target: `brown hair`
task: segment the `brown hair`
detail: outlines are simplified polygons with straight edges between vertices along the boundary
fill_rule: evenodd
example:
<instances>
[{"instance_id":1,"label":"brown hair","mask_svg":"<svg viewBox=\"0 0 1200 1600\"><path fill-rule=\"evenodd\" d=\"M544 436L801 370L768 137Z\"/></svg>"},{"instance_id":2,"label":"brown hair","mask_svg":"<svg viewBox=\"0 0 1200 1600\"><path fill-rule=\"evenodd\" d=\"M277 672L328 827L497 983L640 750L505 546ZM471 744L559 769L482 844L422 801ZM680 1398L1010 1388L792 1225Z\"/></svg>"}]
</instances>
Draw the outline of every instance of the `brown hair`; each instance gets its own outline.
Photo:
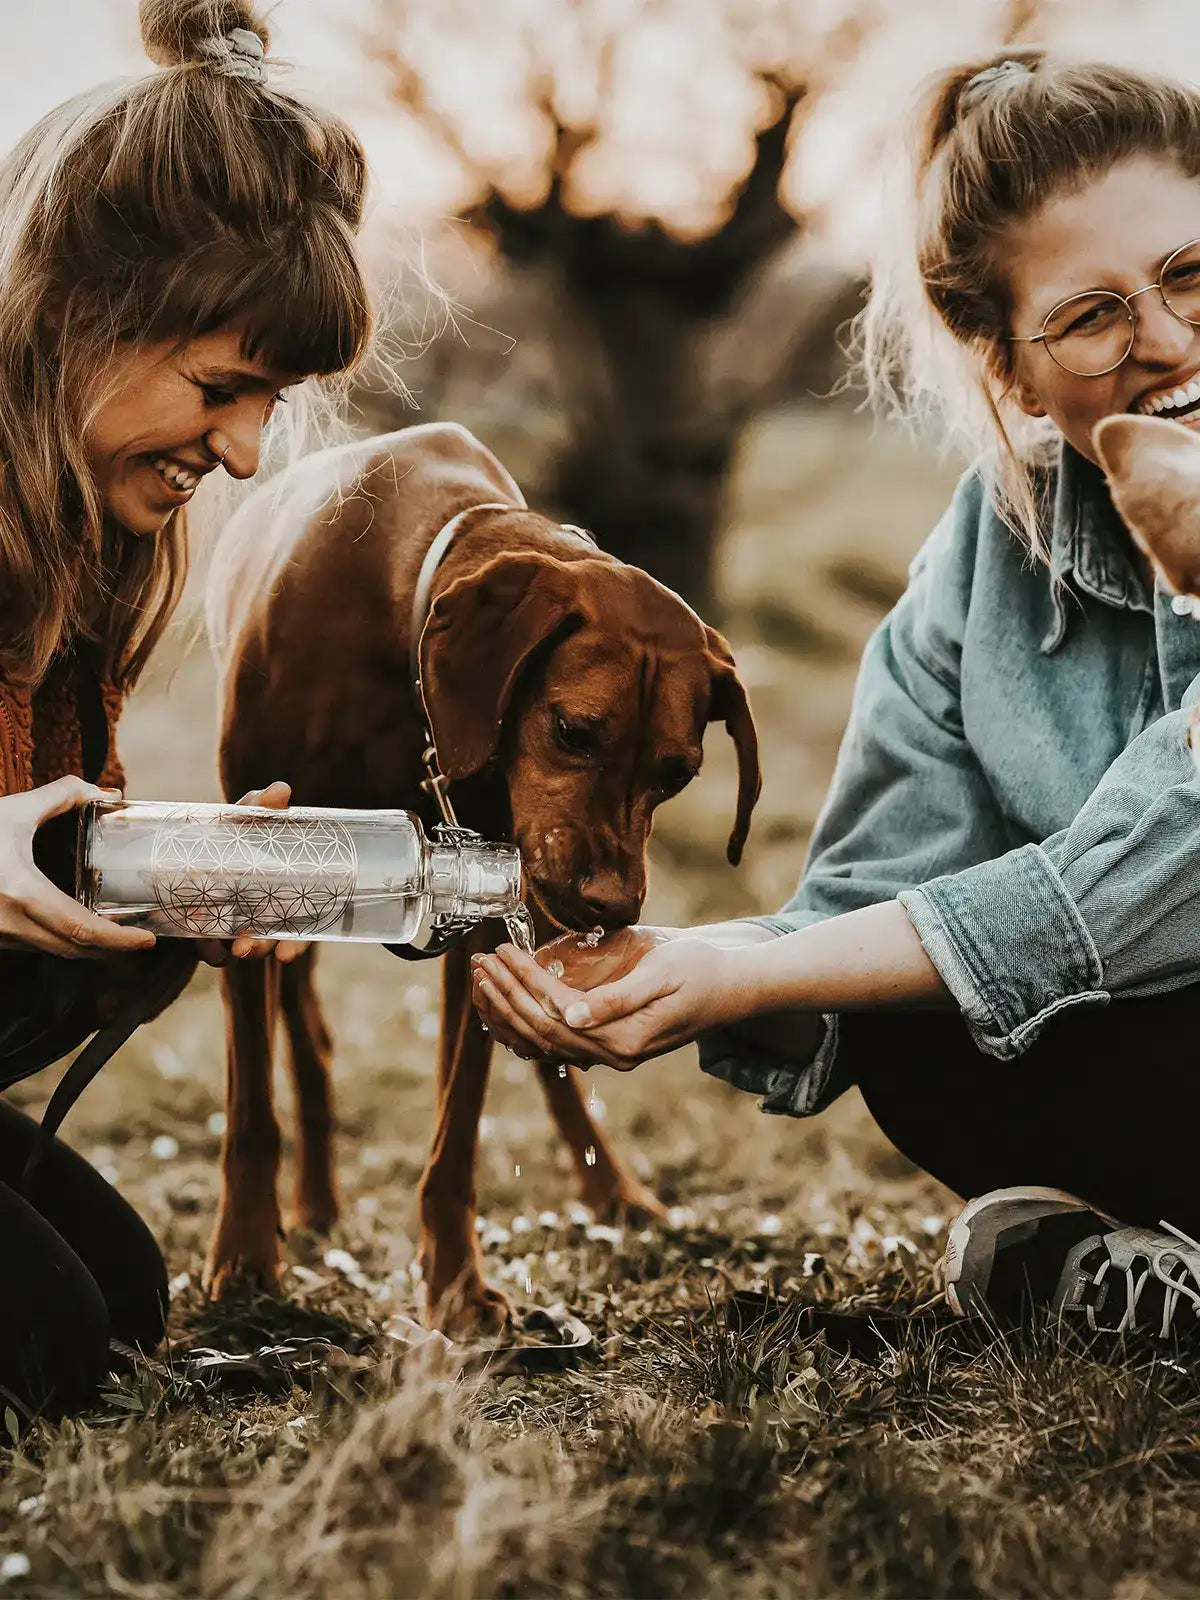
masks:
<instances>
[{"instance_id":1,"label":"brown hair","mask_svg":"<svg viewBox=\"0 0 1200 1600\"><path fill-rule=\"evenodd\" d=\"M269 85L253 62L233 62L221 42L239 28L269 48L267 28L242 0L141 0L140 21L147 54L163 68L130 83L103 87L58 106L38 123L0 166L0 677L36 683L61 646L80 637L94 642L102 669L126 689L136 680L179 598L187 567L182 513L154 538L134 537L107 520L82 445L118 350L236 327L246 353L281 371L318 375L338 374L356 360L368 336L370 312L353 240L362 218L366 173L362 148L343 122Z\"/></svg>"},{"instance_id":2,"label":"brown hair","mask_svg":"<svg viewBox=\"0 0 1200 1600\"><path fill-rule=\"evenodd\" d=\"M908 180L907 220L891 233L901 253L878 263L860 330L864 365L872 397L909 418L935 409L965 444L995 447L994 493L999 511L1040 557L1046 556L1036 466L1053 434L1024 416L1013 399L1008 290L997 245L1008 225L1034 213L1052 197L1079 188L1120 161L1146 155L1163 157L1189 176L1200 176L1200 93L1177 81L1108 64L1054 62L1041 49L1012 48L988 59L952 68L928 84L916 117L915 174Z\"/></svg>"}]
</instances>

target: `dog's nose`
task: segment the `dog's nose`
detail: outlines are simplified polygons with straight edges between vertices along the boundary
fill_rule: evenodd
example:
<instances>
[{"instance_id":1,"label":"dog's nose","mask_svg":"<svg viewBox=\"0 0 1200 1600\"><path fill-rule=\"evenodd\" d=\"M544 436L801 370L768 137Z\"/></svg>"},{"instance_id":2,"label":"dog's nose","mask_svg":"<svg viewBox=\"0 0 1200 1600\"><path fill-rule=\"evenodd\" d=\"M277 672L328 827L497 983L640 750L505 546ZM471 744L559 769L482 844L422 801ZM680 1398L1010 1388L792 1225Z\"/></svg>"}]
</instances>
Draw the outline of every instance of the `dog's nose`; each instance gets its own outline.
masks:
<instances>
[{"instance_id":1,"label":"dog's nose","mask_svg":"<svg viewBox=\"0 0 1200 1600\"><path fill-rule=\"evenodd\" d=\"M594 918L597 925L610 929L627 926L636 921L641 912L641 896L636 887L631 887L621 873L614 869L602 869L583 879L580 884L580 893L587 915Z\"/></svg>"}]
</instances>

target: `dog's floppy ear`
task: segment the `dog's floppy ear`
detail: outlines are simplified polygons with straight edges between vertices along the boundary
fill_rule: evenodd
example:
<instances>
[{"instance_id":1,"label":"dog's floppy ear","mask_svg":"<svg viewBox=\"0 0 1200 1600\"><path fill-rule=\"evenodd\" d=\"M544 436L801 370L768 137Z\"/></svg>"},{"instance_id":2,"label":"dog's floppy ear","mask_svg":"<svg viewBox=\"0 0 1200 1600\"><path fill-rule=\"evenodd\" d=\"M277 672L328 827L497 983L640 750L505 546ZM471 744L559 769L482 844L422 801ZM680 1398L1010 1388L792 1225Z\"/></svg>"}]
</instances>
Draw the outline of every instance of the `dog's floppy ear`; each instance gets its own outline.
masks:
<instances>
[{"instance_id":1,"label":"dog's floppy ear","mask_svg":"<svg viewBox=\"0 0 1200 1600\"><path fill-rule=\"evenodd\" d=\"M738 674L731 650L724 638L712 628L706 626L706 641L712 680L709 721L723 722L734 743L737 753L739 777L735 822L728 841L727 858L735 867L740 861L749 830L753 811L759 797L762 783L757 734L746 690Z\"/></svg>"},{"instance_id":2,"label":"dog's floppy ear","mask_svg":"<svg viewBox=\"0 0 1200 1600\"><path fill-rule=\"evenodd\" d=\"M1093 442L1109 483L1113 502L1139 547L1151 558L1169 590L1200 597L1200 440L1188 427L1162 418L1120 414L1104 418L1093 431Z\"/></svg>"},{"instance_id":3,"label":"dog's floppy ear","mask_svg":"<svg viewBox=\"0 0 1200 1600\"><path fill-rule=\"evenodd\" d=\"M424 696L441 769L448 779L462 779L482 769L497 751L501 727L521 670L531 653L558 631L577 624L582 614L575 609L565 564L543 554L500 555L479 571L450 585L435 601L421 637L420 650Z\"/></svg>"}]
</instances>

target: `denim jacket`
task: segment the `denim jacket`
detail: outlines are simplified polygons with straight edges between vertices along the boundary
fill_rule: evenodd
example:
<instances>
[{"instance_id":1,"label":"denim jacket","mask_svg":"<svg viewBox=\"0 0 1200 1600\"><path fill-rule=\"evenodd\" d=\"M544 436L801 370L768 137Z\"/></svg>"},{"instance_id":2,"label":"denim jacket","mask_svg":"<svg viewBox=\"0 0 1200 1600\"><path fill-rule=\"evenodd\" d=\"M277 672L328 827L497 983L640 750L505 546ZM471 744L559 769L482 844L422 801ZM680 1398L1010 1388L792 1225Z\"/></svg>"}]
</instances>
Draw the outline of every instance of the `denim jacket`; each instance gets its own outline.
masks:
<instances>
[{"instance_id":1,"label":"denim jacket","mask_svg":"<svg viewBox=\"0 0 1200 1600\"><path fill-rule=\"evenodd\" d=\"M966 473L948 510L913 562L908 589L868 643L836 768L798 889L778 915L756 919L779 935L872 903L898 898L961 1011L979 1049L1003 1060L1020 1055L1054 1014L1069 1006L1166 991L1200 978L1200 787L1186 746L1187 712L1200 696L1200 623L1172 608L1172 597L1144 580L1098 470L1064 443L1050 486L1050 569L1033 561L994 510L980 466ZM837 1061L837 1018L830 1015L815 1058L788 1060L745 1043L731 1031L700 1040L703 1069L763 1098L763 1109L805 1116L823 1108L849 1085Z\"/></svg>"}]
</instances>

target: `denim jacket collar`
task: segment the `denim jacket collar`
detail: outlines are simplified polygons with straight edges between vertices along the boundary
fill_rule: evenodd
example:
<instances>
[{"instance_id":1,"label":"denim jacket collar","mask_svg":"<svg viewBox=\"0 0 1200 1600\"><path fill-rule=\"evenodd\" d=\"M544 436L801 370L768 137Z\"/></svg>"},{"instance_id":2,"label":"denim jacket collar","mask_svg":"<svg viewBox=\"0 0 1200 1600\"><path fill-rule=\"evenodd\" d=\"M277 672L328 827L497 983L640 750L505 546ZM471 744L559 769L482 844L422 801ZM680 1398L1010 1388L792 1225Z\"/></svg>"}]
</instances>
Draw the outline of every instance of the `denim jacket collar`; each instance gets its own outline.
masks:
<instances>
[{"instance_id":1,"label":"denim jacket collar","mask_svg":"<svg viewBox=\"0 0 1200 1600\"><path fill-rule=\"evenodd\" d=\"M1050 590L1055 613L1053 622L1041 644L1042 653L1050 654L1061 644L1067 628L1067 587L1110 606L1153 613L1153 597L1129 552L1129 537L1113 506L1102 471L1063 440L1053 490L1050 547Z\"/></svg>"}]
</instances>

